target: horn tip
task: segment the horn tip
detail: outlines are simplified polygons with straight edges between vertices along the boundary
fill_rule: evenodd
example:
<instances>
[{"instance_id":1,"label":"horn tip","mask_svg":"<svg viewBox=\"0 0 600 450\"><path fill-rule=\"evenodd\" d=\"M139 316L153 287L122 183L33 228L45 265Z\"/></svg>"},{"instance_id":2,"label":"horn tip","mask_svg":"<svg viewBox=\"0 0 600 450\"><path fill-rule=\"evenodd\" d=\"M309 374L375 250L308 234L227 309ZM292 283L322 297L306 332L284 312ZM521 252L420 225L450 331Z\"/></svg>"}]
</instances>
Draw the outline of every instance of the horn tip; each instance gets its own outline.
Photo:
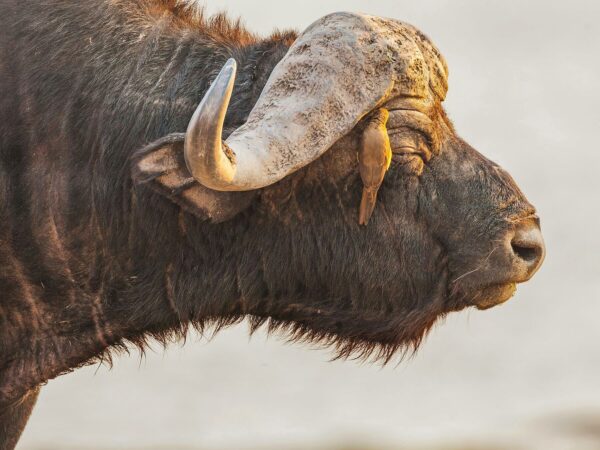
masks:
<instances>
[{"instance_id":1,"label":"horn tip","mask_svg":"<svg viewBox=\"0 0 600 450\"><path fill-rule=\"evenodd\" d=\"M237 68L237 61L233 58L229 58L223 67L223 69L229 69L236 70Z\"/></svg>"}]
</instances>

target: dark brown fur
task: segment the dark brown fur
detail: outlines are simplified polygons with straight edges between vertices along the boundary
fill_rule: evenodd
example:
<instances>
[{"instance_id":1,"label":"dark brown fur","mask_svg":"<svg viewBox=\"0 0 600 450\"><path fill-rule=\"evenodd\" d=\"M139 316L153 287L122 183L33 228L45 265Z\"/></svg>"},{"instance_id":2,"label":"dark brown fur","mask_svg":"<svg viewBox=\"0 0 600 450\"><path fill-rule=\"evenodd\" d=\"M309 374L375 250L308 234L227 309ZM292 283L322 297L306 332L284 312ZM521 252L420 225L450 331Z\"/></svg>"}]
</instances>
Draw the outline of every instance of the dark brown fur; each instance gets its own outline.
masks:
<instances>
[{"instance_id":1,"label":"dark brown fur","mask_svg":"<svg viewBox=\"0 0 600 450\"><path fill-rule=\"evenodd\" d=\"M0 412L0 450L12 450L16 445L22 433L34 407L39 393L39 387L31 391L14 403L3 408Z\"/></svg>"},{"instance_id":2,"label":"dark brown fur","mask_svg":"<svg viewBox=\"0 0 600 450\"><path fill-rule=\"evenodd\" d=\"M182 210L176 202L143 184L135 185L130 177L131 156L145 145L171 133L185 131L189 119L210 83L228 57L236 57L240 70L226 123L228 132L243 124L272 70L296 37L291 31L262 40L221 16L209 20L170 1L132 0L4 0L0 9L0 85L3 93L0 103L0 402L5 411L43 382L84 364L110 359L110 353L132 343L142 348L149 337L164 342L183 337L190 325L202 331L211 326L217 329L248 318L254 330L265 323L270 331L286 331L292 340L333 346L340 357L373 355L387 362L397 350L413 351L439 316L466 306L477 285L451 282L487 255L495 239L509 228L511 218L531 213L531 208L509 177L456 137L439 106L440 152L417 178L403 166L392 166L379 193L378 205L367 228L360 228L355 218L361 186L356 167L356 135L349 135L321 159L274 186L261 190L247 208L229 221L217 225Z\"/></svg>"}]
</instances>

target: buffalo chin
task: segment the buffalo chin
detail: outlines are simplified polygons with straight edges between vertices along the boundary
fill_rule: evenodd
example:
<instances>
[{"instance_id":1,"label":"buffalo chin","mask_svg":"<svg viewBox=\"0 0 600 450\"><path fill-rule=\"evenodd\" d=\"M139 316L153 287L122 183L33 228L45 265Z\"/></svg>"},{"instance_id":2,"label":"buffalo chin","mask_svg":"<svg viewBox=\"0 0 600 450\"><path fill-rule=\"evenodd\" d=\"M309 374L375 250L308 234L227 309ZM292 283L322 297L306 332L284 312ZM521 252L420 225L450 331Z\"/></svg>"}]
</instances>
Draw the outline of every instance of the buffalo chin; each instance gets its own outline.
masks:
<instances>
[{"instance_id":1,"label":"buffalo chin","mask_svg":"<svg viewBox=\"0 0 600 450\"><path fill-rule=\"evenodd\" d=\"M473 306L480 310L485 310L506 302L516 293L516 283L506 283L504 284L500 284L492 285L482 289L473 300Z\"/></svg>"}]
</instances>

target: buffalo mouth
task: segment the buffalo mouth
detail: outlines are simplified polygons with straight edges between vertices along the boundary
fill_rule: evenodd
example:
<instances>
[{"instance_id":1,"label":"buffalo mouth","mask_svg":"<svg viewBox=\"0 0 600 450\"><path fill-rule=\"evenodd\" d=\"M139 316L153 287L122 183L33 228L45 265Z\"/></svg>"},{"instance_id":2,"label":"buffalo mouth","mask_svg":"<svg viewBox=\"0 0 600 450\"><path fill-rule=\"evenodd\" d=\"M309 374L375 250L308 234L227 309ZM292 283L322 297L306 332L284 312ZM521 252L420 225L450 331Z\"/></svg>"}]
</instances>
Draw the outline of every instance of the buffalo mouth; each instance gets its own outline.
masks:
<instances>
[{"instance_id":1,"label":"buffalo mouth","mask_svg":"<svg viewBox=\"0 0 600 450\"><path fill-rule=\"evenodd\" d=\"M506 302L516 293L516 282L508 282L510 283L496 284L485 287L478 292L472 302L475 307L480 310L485 310Z\"/></svg>"},{"instance_id":2,"label":"buffalo mouth","mask_svg":"<svg viewBox=\"0 0 600 450\"><path fill-rule=\"evenodd\" d=\"M467 290L456 287L451 291L448 301L447 312L456 311L460 311L466 308L474 307L480 310L486 310L504 303L515 295L517 287L517 283L512 281L505 281L472 288Z\"/></svg>"}]
</instances>

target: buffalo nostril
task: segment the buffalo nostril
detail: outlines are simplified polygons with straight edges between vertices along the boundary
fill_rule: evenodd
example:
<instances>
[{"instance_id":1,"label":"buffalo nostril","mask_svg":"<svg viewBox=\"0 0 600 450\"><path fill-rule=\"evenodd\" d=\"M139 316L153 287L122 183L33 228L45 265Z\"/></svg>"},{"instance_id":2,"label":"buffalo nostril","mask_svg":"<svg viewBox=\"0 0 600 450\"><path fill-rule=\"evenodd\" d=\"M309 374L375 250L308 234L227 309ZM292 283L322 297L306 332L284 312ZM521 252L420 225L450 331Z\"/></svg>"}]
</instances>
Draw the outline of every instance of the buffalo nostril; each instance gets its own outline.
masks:
<instances>
[{"instance_id":1,"label":"buffalo nostril","mask_svg":"<svg viewBox=\"0 0 600 450\"><path fill-rule=\"evenodd\" d=\"M523 244L512 242L511 244L514 254L527 262L532 263L536 261L539 257L541 250L538 246L527 246L528 244L523 245Z\"/></svg>"},{"instance_id":2,"label":"buffalo nostril","mask_svg":"<svg viewBox=\"0 0 600 450\"><path fill-rule=\"evenodd\" d=\"M526 264L527 268L527 278L531 277L537 270L543 261L545 254L545 248L543 239L539 225L534 221L528 220L520 223L516 226L514 235L511 241L512 250L515 256Z\"/></svg>"}]
</instances>

